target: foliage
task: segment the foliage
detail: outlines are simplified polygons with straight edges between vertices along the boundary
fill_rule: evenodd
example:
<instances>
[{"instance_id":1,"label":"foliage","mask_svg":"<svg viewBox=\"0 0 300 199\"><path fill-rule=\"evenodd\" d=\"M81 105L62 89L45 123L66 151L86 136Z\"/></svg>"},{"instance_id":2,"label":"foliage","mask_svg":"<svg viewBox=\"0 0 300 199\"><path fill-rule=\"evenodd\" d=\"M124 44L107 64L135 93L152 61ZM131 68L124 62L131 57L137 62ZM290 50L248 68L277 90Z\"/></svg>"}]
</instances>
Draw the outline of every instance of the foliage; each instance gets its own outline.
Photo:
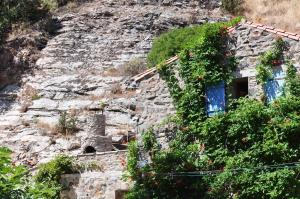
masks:
<instances>
[{"instance_id":1,"label":"foliage","mask_svg":"<svg viewBox=\"0 0 300 199\"><path fill-rule=\"evenodd\" d=\"M128 145L128 155L127 166L127 170L130 175L131 178L135 178L139 175L138 162L138 145L136 141L131 141Z\"/></svg>"},{"instance_id":2,"label":"foliage","mask_svg":"<svg viewBox=\"0 0 300 199\"><path fill-rule=\"evenodd\" d=\"M59 194L62 189L62 187L59 182L62 175L76 172L76 166L74 162L73 158L70 157L65 155L61 155L59 156L58 156L53 160L47 163L40 166L37 174L34 176L35 184L34 188L30 189L31 194L35 196L37 198L59 198ZM43 189L38 189L41 188Z\"/></svg>"},{"instance_id":3,"label":"foliage","mask_svg":"<svg viewBox=\"0 0 300 199\"><path fill-rule=\"evenodd\" d=\"M21 198L25 195L26 187L25 187L27 171L24 166L16 166L11 162L11 158L10 157L11 151L5 148L0 147L0 198L5 198L9 199L11 198L16 199Z\"/></svg>"},{"instance_id":4,"label":"foliage","mask_svg":"<svg viewBox=\"0 0 300 199\"><path fill-rule=\"evenodd\" d=\"M62 188L62 187L59 183L62 174L73 173L77 171L77 166L73 162L75 161L73 159L67 156L62 155L57 157L53 160L48 163L41 165L38 172L33 178L29 174L28 170L23 166L15 166L12 162L10 157L11 151L6 148L0 148L0 198L7 199L30 199L34 198L43 199L49 198L50 199L54 199L59 198L59 194Z\"/></svg>"},{"instance_id":5,"label":"foliage","mask_svg":"<svg viewBox=\"0 0 300 199\"><path fill-rule=\"evenodd\" d=\"M206 24L198 28L202 30L199 36L197 45L181 51L180 58L179 75L186 85L182 88L180 87L175 73L171 66L165 66L160 68L160 73L165 79L168 85L170 93L175 103L177 109L177 113L188 121L196 123L206 118L206 113L205 109L206 105L205 92L205 87L209 85L213 85L223 81L229 86L232 78L231 75L235 68L235 61L230 52L224 44L227 42L227 33L223 23L217 23L213 24ZM229 22L224 24L229 24L233 22Z\"/></svg>"},{"instance_id":6,"label":"foliage","mask_svg":"<svg viewBox=\"0 0 300 199\"><path fill-rule=\"evenodd\" d=\"M287 67L286 84L286 90L287 94L298 97L300 97L300 77L297 73L297 70L294 65L290 62L286 65L289 67Z\"/></svg>"},{"instance_id":7,"label":"foliage","mask_svg":"<svg viewBox=\"0 0 300 199\"><path fill-rule=\"evenodd\" d=\"M61 6L65 5L69 2L77 1L75 0L1 0L0 3L0 45L3 41L6 33L10 31L12 24L17 23L23 22L34 23L43 19L47 18L51 13L50 11L54 10ZM44 24L48 25L47 29L52 29L48 26L51 24Z\"/></svg>"},{"instance_id":8,"label":"foliage","mask_svg":"<svg viewBox=\"0 0 300 199\"><path fill-rule=\"evenodd\" d=\"M41 16L45 15L46 11L42 8L39 0L4 0L0 1L0 42L4 35L6 33L12 23L28 21L35 21L40 20Z\"/></svg>"},{"instance_id":9,"label":"foliage","mask_svg":"<svg viewBox=\"0 0 300 199\"><path fill-rule=\"evenodd\" d=\"M155 149L159 146L158 145L155 134L154 135L153 129L149 129L149 130L143 133L142 136L143 146L146 151L152 151L150 150Z\"/></svg>"},{"instance_id":10,"label":"foliage","mask_svg":"<svg viewBox=\"0 0 300 199\"><path fill-rule=\"evenodd\" d=\"M210 23L205 25L200 25L172 30L161 35L157 38L155 38L150 52L148 55L148 64L152 67L175 55L185 49L193 48L203 41L201 40L202 36L210 27ZM223 23L222 26L231 26L239 22L242 19L239 17L227 23Z\"/></svg>"},{"instance_id":11,"label":"foliage","mask_svg":"<svg viewBox=\"0 0 300 199\"><path fill-rule=\"evenodd\" d=\"M72 115L67 113L68 112L62 112L60 115L59 122L58 120L58 125L57 127L59 132L65 135L67 135L69 133L73 134L72 133L76 132L77 128L76 126L77 124L77 119L76 117Z\"/></svg>"},{"instance_id":12,"label":"foliage","mask_svg":"<svg viewBox=\"0 0 300 199\"><path fill-rule=\"evenodd\" d=\"M177 115L181 125L168 150L158 150L153 154L151 162L141 168L138 165L140 151L136 142L129 147L128 166L127 170L135 184L126 197L130 199L147 198L179 199L184 198L236 198L251 199L256 197L277 199L286 198L291 198L295 199L300 197L300 181L299 176L300 168L295 162L300 162L300 116L300 108L299 91L295 89L285 96L276 100L272 104L266 105L255 99L242 98L234 101L227 95L227 112L210 118L206 115L205 87L223 81L230 87L235 61L226 47L227 37L223 24L206 24L203 28L195 46L190 46L186 49L181 50L177 75L171 65L162 65L158 70L166 81L177 110ZM284 42L279 38L270 52L260 56L261 65L269 67L273 66L275 60L283 60ZM156 141L151 131L144 134L141 149L151 149ZM287 86L291 87L292 83L297 76L293 68L289 65ZM183 85L179 83L178 76L183 81ZM276 165L267 167L265 165Z\"/></svg>"},{"instance_id":13,"label":"foliage","mask_svg":"<svg viewBox=\"0 0 300 199\"><path fill-rule=\"evenodd\" d=\"M257 65L256 68L257 73L256 78L258 82L258 83L263 84L267 82L268 80L272 78L273 74L273 66L282 63L283 59L284 59L283 54L284 51L287 50L287 46L286 42L283 41L282 38L278 38L274 44L271 50L268 51L264 53L260 56L260 64Z\"/></svg>"},{"instance_id":14,"label":"foliage","mask_svg":"<svg viewBox=\"0 0 300 199\"><path fill-rule=\"evenodd\" d=\"M243 10L242 3L243 5L244 0L222 0L222 7L227 11L232 14L240 14Z\"/></svg>"}]
</instances>

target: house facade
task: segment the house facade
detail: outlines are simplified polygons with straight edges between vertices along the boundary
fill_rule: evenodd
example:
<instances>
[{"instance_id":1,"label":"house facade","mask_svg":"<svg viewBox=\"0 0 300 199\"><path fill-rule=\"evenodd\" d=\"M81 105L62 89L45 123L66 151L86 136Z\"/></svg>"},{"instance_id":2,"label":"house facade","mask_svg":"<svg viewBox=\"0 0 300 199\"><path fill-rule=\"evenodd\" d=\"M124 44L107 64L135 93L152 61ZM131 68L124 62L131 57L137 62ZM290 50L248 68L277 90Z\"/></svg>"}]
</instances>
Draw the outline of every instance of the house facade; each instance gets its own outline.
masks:
<instances>
[{"instance_id":1,"label":"house facade","mask_svg":"<svg viewBox=\"0 0 300 199\"><path fill-rule=\"evenodd\" d=\"M299 73L300 69L300 35L260 24L256 24L251 22L244 22L228 29L231 40L229 41L230 49L235 56L237 63L237 69L235 72L235 78L233 81L232 87L230 91L233 97L236 98L248 96L252 98L260 99L263 94L266 98L266 102L270 102L284 94L284 89L287 66L287 62L291 61ZM280 37L287 44L287 48L283 53L283 59L278 63L274 64L273 68L273 78L269 80L263 85L259 84L256 76L257 74L256 67L260 62L260 56L271 49L274 44ZM215 114L221 111L225 111L226 103L225 95L228 91L225 87L224 83L222 83L206 89L207 105L207 111L210 116Z\"/></svg>"}]
</instances>

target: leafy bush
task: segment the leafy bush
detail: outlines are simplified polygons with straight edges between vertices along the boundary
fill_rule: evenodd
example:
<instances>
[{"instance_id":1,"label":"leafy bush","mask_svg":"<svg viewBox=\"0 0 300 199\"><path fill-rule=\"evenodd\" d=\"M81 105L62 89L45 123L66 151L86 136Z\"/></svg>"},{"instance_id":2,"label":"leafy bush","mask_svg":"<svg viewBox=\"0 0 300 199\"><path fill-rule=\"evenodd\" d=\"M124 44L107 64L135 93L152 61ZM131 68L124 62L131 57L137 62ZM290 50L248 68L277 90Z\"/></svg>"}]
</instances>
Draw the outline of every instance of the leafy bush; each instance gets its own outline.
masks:
<instances>
[{"instance_id":1,"label":"leafy bush","mask_svg":"<svg viewBox=\"0 0 300 199\"><path fill-rule=\"evenodd\" d=\"M260 56L260 65L259 63L256 67L257 73L256 78L258 82L258 83L262 84L266 83L269 79L271 79L273 75L273 66L282 62L284 57L283 58L283 53L286 49L287 51L287 46L286 42L284 42L282 38L278 38L274 44L273 45L272 49L264 53Z\"/></svg>"},{"instance_id":2,"label":"leafy bush","mask_svg":"<svg viewBox=\"0 0 300 199\"><path fill-rule=\"evenodd\" d=\"M160 63L182 51L184 49L188 49L196 46L203 41L201 39L203 34L207 34L205 32L209 31L211 27L211 24L207 24L205 25L198 25L196 26L177 29L172 30L166 33L164 33L157 38L155 38L153 43L152 48L148 55L148 64L152 67ZM230 26L236 24L242 19L238 17L238 18L226 23L216 23L215 26Z\"/></svg>"},{"instance_id":3,"label":"leafy bush","mask_svg":"<svg viewBox=\"0 0 300 199\"><path fill-rule=\"evenodd\" d=\"M11 151L6 148L1 147L0 150L0 198L11 199L16 199L21 198L25 195L26 189L26 180L27 170L22 166L15 166L13 165L10 157L11 153Z\"/></svg>"},{"instance_id":4,"label":"leafy bush","mask_svg":"<svg viewBox=\"0 0 300 199\"><path fill-rule=\"evenodd\" d=\"M6 33L9 32L13 23L26 22L33 23L39 21L43 19L49 18L50 12L61 6L65 5L69 2L77 1L75 0L1 0L0 3L0 45L3 40ZM51 27L47 26L47 28L51 31ZM45 24L46 26L50 24Z\"/></svg>"},{"instance_id":5,"label":"leafy bush","mask_svg":"<svg viewBox=\"0 0 300 199\"><path fill-rule=\"evenodd\" d=\"M300 97L300 76L298 73L297 75L297 70L294 65L290 62L288 64L286 80L286 90L287 94L298 97Z\"/></svg>"},{"instance_id":6,"label":"leafy bush","mask_svg":"<svg viewBox=\"0 0 300 199\"><path fill-rule=\"evenodd\" d=\"M62 186L60 184L60 180L62 175L64 174L68 174L76 172L76 166L74 163L74 159L68 156L64 155L59 155L61 156L58 156L53 160L47 163L40 166L38 172L34 177L34 185L30 190L31 195L36 196L33 198L59 198L60 191L62 190Z\"/></svg>"},{"instance_id":7,"label":"leafy bush","mask_svg":"<svg viewBox=\"0 0 300 199\"><path fill-rule=\"evenodd\" d=\"M143 145L145 150L148 151L149 151L158 147L158 145L155 134L154 135L153 129L149 129L149 130L143 133L142 135Z\"/></svg>"}]
</instances>

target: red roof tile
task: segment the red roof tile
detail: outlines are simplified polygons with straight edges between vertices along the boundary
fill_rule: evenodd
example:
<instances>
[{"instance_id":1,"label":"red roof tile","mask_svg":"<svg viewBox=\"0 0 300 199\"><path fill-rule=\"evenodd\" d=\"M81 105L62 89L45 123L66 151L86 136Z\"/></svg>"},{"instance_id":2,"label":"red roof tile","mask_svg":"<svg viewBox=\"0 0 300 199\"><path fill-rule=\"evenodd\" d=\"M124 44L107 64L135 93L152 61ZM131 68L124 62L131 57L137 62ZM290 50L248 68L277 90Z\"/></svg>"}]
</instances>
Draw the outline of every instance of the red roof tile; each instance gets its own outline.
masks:
<instances>
[{"instance_id":1,"label":"red roof tile","mask_svg":"<svg viewBox=\"0 0 300 199\"><path fill-rule=\"evenodd\" d=\"M300 34L293 33L289 32L284 31L286 30L278 29L273 29L275 28L270 26L259 24L258 24L247 21L245 24L247 24L247 25L252 27L255 28L269 32L279 35L283 37L285 37L295 40L300 41Z\"/></svg>"},{"instance_id":2,"label":"red roof tile","mask_svg":"<svg viewBox=\"0 0 300 199\"><path fill-rule=\"evenodd\" d=\"M286 37L288 36L288 34L281 32L277 32L278 35Z\"/></svg>"},{"instance_id":3,"label":"red roof tile","mask_svg":"<svg viewBox=\"0 0 300 199\"><path fill-rule=\"evenodd\" d=\"M295 36L298 35L296 33L286 32L287 34Z\"/></svg>"},{"instance_id":4,"label":"red roof tile","mask_svg":"<svg viewBox=\"0 0 300 199\"><path fill-rule=\"evenodd\" d=\"M277 32L277 31L270 29L267 28L266 31L271 32L276 34Z\"/></svg>"},{"instance_id":5,"label":"red roof tile","mask_svg":"<svg viewBox=\"0 0 300 199\"><path fill-rule=\"evenodd\" d=\"M266 27L262 26L263 27L258 26L257 28L262 30L266 30Z\"/></svg>"},{"instance_id":6,"label":"red roof tile","mask_svg":"<svg viewBox=\"0 0 300 199\"><path fill-rule=\"evenodd\" d=\"M291 35L288 35L288 39L289 38L296 40L300 40L300 37L295 36Z\"/></svg>"},{"instance_id":7,"label":"red roof tile","mask_svg":"<svg viewBox=\"0 0 300 199\"><path fill-rule=\"evenodd\" d=\"M278 32L285 32L285 30L279 29L274 29Z\"/></svg>"},{"instance_id":8,"label":"red roof tile","mask_svg":"<svg viewBox=\"0 0 300 199\"><path fill-rule=\"evenodd\" d=\"M267 29L274 30L274 27L269 26L265 26Z\"/></svg>"}]
</instances>

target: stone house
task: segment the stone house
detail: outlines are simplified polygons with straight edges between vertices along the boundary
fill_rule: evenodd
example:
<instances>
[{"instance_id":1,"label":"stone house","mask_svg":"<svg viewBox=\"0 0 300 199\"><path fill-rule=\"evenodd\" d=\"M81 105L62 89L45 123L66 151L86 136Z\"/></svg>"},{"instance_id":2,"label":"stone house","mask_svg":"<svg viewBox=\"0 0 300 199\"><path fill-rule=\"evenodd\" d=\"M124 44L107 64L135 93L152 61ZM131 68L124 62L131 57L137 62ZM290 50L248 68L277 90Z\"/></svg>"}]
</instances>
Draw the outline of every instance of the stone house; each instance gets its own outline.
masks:
<instances>
[{"instance_id":1,"label":"stone house","mask_svg":"<svg viewBox=\"0 0 300 199\"><path fill-rule=\"evenodd\" d=\"M287 60L290 60L296 68L299 73L300 69L300 34L293 33L260 24L249 22L242 22L233 27L229 27L228 30L230 38L229 45L229 49L234 55L237 61L237 68L234 74L235 78L233 81L232 88L227 89L223 81L218 85L211 86L206 88L207 106L207 112L210 116L220 112L225 111L226 103L226 92L230 92L234 98L244 97L246 96L259 99L264 94L268 103L282 95L284 92L285 79L287 67ZM257 72L256 67L259 63L259 57L265 52L271 49L273 45L278 38L282 38L286 42L288 49L284 53L284 57L279 63L273 65L273 78L269 80L264 86L258 84L256 77ZM178 56L175 56L166 61L165 64L172 64L178 60ZM148 71L153 74L153 69ZM144 76L148 75L146 72ZM180 78L178 76L180 84Z\"/></svg>"},{"instance_id":2,"label":"stone house","mask_svg":"<svg viewBox=\"0 0 300 199\"><path fill-rule=\"evenodd\" d=\"M287 69L285 60L287 59L291 60L298 70L300 70L300 35L290 33L280 29L276 29L272 27L250 22L244 22L232 27L228 28L230 39L229 45L231 50L235 56L238 65L234 75L236 77L233 81L232 88L229 89L234 99L247 96L259 99L263 93L266 98L267 102L270 102L282 95L284 92L285 78ZM257 72L256 67L259 62L259 57L265 52L271 49L274 43L278 38L282 38L287 43L288 49L284 54L284 57L279 64L274 64L273 69L273 78L271 79L263 86L258 83L256 76ZM206 90L207 104L207 109L208 115L213 115L220 111L225 111L226 103L226 97L225 93L229 91L225 87L224 83L219 85L208 87Z\"/></svg>"},{"instance_id":3,"label":"stone house","mask_svg":"<svg viewBox=\"0 0 300 199\"><path fill-rule=\"evenodd\" d=\"M235 73L235 78L233 82L232 94L234 98L237 98L247 96L259 99L263 92L266 97L267 102L270 102L282 95L284 91L285 80L287 65L287 60L290 60L297 69L298 73L300 70L300 34L293 33L260 24L249 22L243 22L228 29L232 41L230 49L234 52L238 64ZM284 53L284 59L279 63L273 65L273 78L269 80L264 86L258 84L256 77L257 72L256 67L259 62L260 55L271 49L274 43L278 38L282 38L286 42L288 49ZM221 104L214 104L209 107L213 112ZM225 101L224 97L222 100ZM216 103L221 103L220 101Z\"/></svg>"},{"instance_id":4,"label":"stone house","mask_svg":"<svg viewBox=\"0 0 300 199\"><path fill-rule=\"evenodd\" d=\"M258 84L256 77L256 66L259 62L259 56L270 49L279 36L288 44L289 49L284 52L284 58L292 61L298 72L300 71L300 35L271 27L249 22L244 22L228 29L231 40L230 45L230 49L235 55L238 64L231 90L234 98L247 96L258 99L263 92L267 93L268 100L271 101L280 96L284 85L284 80L286 69L286 62L274 66L274 78L269 80L268 84L271 89L267 90L262 85ZM123 198L124 194L130 185L121 179L122 173L124 171L126 162L126 151L112 151L111 142L111 137L105 135L105 115L96 115L90 122L90 131L92 136L87 139L82 150L83 155L78 155L78 160L84 162L96 161L103 165L103 170L100 172L89 172L81 174L67 175L62 179L62 183L69 188L62 193L62 198L74 198L78 197L83 198ZM217 112L224 110L226 101L225 96L227 90L224 84L220 84L206 89L208 114L213 115ZM156 87L166 86L165 82L160 78L155 68L153 68L133 77L127 86L131 89L137 89L150 82L155 80ZM177 55L166 61L166 64L170 64L175 63L178 59ZM143 98L143 103L149 103L153 101L152 98ZM173 106L171 100L167 100L165 107ZM158 134L158 139L167 142L167 139L162 138L165 134L161 138ZM167 99L171 98L168 93L163 92L159 93L167 95ZM129 86L134 85L134 88Z\"/></svg>"}]
</instances>

